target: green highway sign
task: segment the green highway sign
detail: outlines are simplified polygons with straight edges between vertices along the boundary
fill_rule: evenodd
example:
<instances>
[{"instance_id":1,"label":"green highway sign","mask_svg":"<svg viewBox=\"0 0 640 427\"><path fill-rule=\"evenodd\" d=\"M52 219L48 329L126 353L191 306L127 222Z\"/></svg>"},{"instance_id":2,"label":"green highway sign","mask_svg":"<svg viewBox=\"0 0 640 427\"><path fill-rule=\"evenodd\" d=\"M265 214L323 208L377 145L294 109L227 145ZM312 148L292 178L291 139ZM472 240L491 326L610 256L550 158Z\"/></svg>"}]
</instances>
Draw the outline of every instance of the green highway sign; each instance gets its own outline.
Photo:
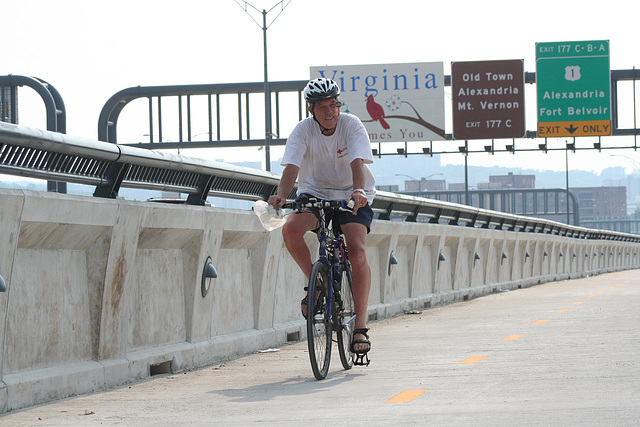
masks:
<instances>
[{"instance_id":1,"label":"green highway sign","mask_svg":"<svg viewBox=\"0 0 640 427\"><path fill-rule=\"evenodd\" d=\"M538 137L597 136L611 134L611 105L609 40L595 41L554 42L536 43L536 68Z\"/></svg>"}]
</instances>

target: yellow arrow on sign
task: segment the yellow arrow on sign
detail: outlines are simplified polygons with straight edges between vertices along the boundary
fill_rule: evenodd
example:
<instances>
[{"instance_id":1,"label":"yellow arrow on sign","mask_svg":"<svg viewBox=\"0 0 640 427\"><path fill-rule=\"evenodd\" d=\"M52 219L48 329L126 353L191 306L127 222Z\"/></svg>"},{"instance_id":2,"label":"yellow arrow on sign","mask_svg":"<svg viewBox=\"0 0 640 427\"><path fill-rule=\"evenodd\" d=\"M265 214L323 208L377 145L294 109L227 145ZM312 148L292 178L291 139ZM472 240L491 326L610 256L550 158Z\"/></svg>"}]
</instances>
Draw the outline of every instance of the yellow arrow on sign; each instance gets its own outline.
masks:
<instances>
[{"instance_id":1,"label":"yellow arrow on sign","mask_svg":"<svg viewBox=\"0 0 640 427\"><path fill-rule=\"evenodd\" d=\"M553 122L539 122L538 125L537 136L541 138L548 137L568 137L591 136L606 136L611 135L611 120L597 120L595 121L575 121Z\"/></svg>"}]
</instances>

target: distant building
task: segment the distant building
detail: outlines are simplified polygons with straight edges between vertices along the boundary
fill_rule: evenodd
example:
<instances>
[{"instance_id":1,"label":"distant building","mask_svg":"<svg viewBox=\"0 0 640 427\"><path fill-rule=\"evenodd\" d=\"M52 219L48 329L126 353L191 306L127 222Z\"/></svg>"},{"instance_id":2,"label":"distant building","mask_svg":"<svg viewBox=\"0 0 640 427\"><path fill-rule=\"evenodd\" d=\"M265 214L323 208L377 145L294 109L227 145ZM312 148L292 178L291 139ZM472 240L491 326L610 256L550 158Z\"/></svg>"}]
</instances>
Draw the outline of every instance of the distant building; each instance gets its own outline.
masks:
<instances>
[{"instance_id":1,"label":"distant building","mask_svg":"<svg viewBox=\"0 0 640 427\"><path fill-rule=\"evenodd\" d=\"M613 187L618 186L625 186L627 189L627 214L630 215L640 206L640 177L636 174L632 175L628 175L626 178L616 179L612 179L604 180L603 183L605 186L609 186Z\"/></svg>"},{"instance_id":2,"label":"distant building","mask_svg":"<svg viewBox=\"0 0 640 427\"><path fill-rule=\"evenodd\" d=\"M404 183L404 192L413 192L436 191L444 191L446 188L446 180L440 180L424 179L419 180L406 180Z\"/></svg>"},{"instance_id":3,"label":"distant building","mask_svg":"<svg viewBox=\"0 0 640 427\"><path fill-rule=\"evenodd\" d=\"M376 189L381 191L392 192L397 193L399 190L399 186L397 185L376 185L375 187Z\"/></svg>"},{"instance_id":4,"label":"distant building","mask_svg":"<svg viewBox=\"0 0 640 427\"><path fill-rule=\"evenodd\" d=\"M446 189L446 180L426 180L422 182L422 190L425 191L442 191Z\"/></svg>"},{"instance_id":5,"label":"distant building","mask_svg":"<svg viewBox=\"0 0 640 427\"><path fill-rule=\"evenodd\" d=\"M528 188L535 188L535 175L515 175L509 171L508 175L498 175L489 177L490 183L490 188L502 188L506 189L513 188L517 188L521 189Z\"/></svg>"},{"instance_id":6,"label":"distant building","mask_svg":"<svg viewBox=\"0 0 640 427\"><path fill-rule=\"evenodd\" d=\"M600 187L571 187L570 191L574 193L578 198L580 209L580 217L581 221L596 220L619 220L627 218L627 196L626 187L622 186L604 186Z\"/></svg>"}]
</instances>

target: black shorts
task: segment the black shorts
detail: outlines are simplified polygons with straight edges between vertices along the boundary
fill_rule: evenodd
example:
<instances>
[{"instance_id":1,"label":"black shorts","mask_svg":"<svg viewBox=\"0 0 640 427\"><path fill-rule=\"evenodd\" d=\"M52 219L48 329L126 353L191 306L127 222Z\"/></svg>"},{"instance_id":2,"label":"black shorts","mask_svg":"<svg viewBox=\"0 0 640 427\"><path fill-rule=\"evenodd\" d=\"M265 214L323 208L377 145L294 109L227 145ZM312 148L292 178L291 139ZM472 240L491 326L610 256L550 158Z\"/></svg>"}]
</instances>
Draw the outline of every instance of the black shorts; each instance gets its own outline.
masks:
<instances>
[{"instance_id":1,"label":"black shorts","mask_svg":"<svg viewBox=\"0 0 640 427\"><path fill-rule=\"evenodd\" d=\"M368 203L365 207L360 207L355 216L352 212L346 211L334 211L327 215L327 222L332 219L333 223L333 227L340 229L340 225L351 223L359 223L365 225L367 229L367 234L369 234L372 221L374 215L371 207ZM299 197L305 196L310 197L316 197L305 193L298 196Z\"/></svg>"},{"instance_id":2,"label":"black shorts","mask_svg":"<svg viewBox=\"0 0 640 427\"><path fill-rule=\"evenodd\" d=\"M359 223L365 225L367 228L367 234L371 233L370 232L370 228L372 221L373 217L373 213L372 209L368 203L365 207L360 207L355 215L352 212L338 211L333 212L330 214L333 221L334 228L344 224L351 223Z\"/></svg>"}]
</instances>

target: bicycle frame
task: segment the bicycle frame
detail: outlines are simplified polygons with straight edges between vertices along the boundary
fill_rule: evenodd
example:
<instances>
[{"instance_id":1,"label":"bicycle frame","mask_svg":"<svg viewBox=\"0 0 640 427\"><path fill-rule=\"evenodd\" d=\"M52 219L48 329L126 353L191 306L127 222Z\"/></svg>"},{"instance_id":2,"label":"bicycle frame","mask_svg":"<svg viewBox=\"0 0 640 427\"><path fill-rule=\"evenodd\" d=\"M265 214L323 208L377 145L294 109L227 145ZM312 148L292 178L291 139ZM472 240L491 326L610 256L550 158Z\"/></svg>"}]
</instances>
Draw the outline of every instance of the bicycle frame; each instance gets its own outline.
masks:
<instances>
[{"instance_id":1,"label":"bicycle frame","mask_svg":"<svg viewBox=\"0 0 640 427\"><path fill-rule=\"evenodd\" d=\"M319 224L319 228L316 232L319 243L319 256L318 260L329 266L330 276L330 280L333 286L329 286L327 300L330 307L334 307L335 290L334 287L337 283L339 293L342 285L341 280L343 270L347 275L347 279L350 283L352 279L350 269L345 268L348 261L347 254L347 250L342 233L336 233L335 228L330 228L326 221L326 213L323 208L311 208L310 211L317 217ZM338 325L341 329L345 325L355 321L355 314L342 323ZM332 324L331 311L326 311L329 317L328 321Z\"/></svg>"},{"instance_id":2,"label":"bicycle frame","mask_svg":"<svg viewBox=\"0 0 640 427\"><path fill-rule=\"evenodd\" d=\"M356 315L355 314L353 296L351 287L352 275L348 258L348 248L341 232L329 216L332 211L349 211L352 207L349 201L329 201L310 198L285 204L283 208L290 208L295 212L311 212L316 218L319 224L314 231L317 235L319 246L317 259L313 264L307 292L307 335L311 364L314 375L318 380L324 379L328 371L330 363L332 342L338 342L341 363L345 369L350 369L356 361L349 345L352 341ZM319 278L326 284L320 305L316 307L318 294L316 290Z\"/></svg>"}]
</instances>

